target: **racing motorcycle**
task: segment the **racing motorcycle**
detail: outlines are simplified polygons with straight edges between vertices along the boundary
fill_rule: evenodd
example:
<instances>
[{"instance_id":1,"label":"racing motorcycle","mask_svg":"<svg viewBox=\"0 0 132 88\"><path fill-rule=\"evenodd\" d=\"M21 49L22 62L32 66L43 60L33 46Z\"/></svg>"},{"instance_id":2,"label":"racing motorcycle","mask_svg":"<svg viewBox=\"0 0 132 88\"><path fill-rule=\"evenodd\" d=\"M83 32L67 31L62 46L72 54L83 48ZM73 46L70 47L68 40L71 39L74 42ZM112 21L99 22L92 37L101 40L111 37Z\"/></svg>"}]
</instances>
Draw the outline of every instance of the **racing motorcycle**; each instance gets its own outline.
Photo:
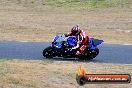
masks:
<instances>
[{"instance_id":1,"label":"racing motorcycle","mask_svg":"<svg viewBox=\"0 0 132 88\"><path fill-rule=\"evenodd\" d=\"M52 44L48 47L43 50L43 56L47 58L61 57L66 58L72 58L87 59L89 60L95 58L99 53L98 45L99 45L103 42L105 41L97 39L93 38L90 38L90 41L89 39L88 44L89 46L85 52L78 56L76 55L76 51L80 48L74 49L72 49L72 47L77 45L77 41L75 36L72 36L66 37L65 34L61 34L63 35L56 35L54 39L53 40Z\"/></svg>"}]
</instances>

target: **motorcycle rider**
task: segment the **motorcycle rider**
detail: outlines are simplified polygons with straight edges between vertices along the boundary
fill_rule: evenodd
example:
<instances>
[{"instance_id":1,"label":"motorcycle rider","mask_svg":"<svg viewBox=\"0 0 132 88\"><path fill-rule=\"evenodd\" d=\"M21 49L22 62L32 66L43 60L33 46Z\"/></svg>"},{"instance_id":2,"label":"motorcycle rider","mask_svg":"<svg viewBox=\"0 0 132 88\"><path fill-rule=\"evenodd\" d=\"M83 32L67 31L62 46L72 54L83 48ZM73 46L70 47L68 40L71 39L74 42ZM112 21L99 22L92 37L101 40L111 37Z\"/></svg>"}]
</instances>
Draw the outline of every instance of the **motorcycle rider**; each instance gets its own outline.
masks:
<instances>
[{"instance_id":1,"label":"motorcycle rider","mask_svg":"<svg viewBox=\"0 0 132 88\"><path fill-rule=\"evenodd\" d=\"M75 36L77 40L77 45L71 48L73 49L77 49L78 48L77 52L76 53L77 56L79 56L84 53L85 50L89 47L88 43L89 39L89 36L85 33L87 32L85 32L77 25L75 26L71 29L71 32L66 35L69 36Z\"/></svg>"}]
</instances>

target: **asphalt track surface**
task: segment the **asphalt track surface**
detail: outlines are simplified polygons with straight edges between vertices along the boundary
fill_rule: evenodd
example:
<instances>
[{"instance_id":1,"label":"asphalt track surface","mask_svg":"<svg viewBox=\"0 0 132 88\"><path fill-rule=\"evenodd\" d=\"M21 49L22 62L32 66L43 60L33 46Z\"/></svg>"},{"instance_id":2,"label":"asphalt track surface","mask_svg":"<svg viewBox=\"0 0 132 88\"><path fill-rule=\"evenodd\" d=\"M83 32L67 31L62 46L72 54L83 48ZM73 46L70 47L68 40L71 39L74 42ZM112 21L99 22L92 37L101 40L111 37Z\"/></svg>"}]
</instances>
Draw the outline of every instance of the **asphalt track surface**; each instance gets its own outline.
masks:
<instances>
[{"instance_id":1,"label":"asphalt track surface","mask_svg":"<svg viewBox=\"0 0 132 88\"><path fill-rule=\"evenodd\" d=\"M51 44L47 42L24 42L8 41L0 41L0 58L3 59L3 58L6 59L16 59L33 60L40 60L47 59L43 57L42 54L43 49L44 49ZM132 64L132 45L128 45L112 44L103 44L99 46L100 52L100 54L94 59L89 61L89 62L102 63L113 63L128 64ZM60 60L73 61L76 59L67 59L55 58L53 59Z\"/></svg>"}]
</instances>

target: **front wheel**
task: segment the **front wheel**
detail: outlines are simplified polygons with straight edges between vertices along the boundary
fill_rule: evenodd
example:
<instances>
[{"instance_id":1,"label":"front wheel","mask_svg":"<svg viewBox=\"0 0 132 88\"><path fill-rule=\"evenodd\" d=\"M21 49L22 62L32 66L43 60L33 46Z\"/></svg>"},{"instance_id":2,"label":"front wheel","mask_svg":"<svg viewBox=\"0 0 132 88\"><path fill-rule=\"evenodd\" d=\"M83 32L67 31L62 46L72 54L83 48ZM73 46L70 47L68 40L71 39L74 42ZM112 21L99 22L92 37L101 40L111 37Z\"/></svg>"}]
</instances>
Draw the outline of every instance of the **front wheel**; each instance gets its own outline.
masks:
<instances>
[{"instance_id":1,"label":"front wheel","mask_svg":"<svg viewBox=\"0 0 132 88\"><path fill-rule=\"evenodd\" d=\"M53 58L52 47L50 46L48 47L47 48L43 50L43 56L47 58Z\"/></svg>"}]
</instances>

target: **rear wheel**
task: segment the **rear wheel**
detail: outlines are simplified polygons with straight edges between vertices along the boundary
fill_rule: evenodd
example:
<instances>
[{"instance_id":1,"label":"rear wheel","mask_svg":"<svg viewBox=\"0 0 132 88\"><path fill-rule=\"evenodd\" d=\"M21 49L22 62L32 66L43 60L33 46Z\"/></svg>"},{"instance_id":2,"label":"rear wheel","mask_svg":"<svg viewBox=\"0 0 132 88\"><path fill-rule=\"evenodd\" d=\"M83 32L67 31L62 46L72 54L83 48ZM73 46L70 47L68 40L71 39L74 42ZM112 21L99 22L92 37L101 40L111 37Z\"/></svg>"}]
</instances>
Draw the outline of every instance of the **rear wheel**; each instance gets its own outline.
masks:
<instances>
[{"instance_id":1,"label":"rear wheel","mask_svg":"<svg viewBox=\"0 0 132 88\"><path fill-rule=\"evenodd\" d=\"M90 60L96 57L99 53L99 49L98 48L96 49L92 49L88 51L86 51L88 52L83 55L79 56L79 59L86 60Z\"/></svg>"},{"instance_id":2,"label":"rear wheel","mask_svg":"<svg viewBox=\"0 0 132 88\"><path fill-rule=\"evenodd\" d=\"M97 48L95 49L93 49L89 51L89 55L90 59L92 59L96 57L99 53L99 49Z\"/></svg>"},{"instance_id":3,"label":"rear wheel","mask_svg":"<svg viewBox=\"0 0 132 88\"><path fill-rule=\"evenodd\" d=\"M52 47L50 46L48 47L47 48L43 50L43 56L47 58L53 58Z\"/></svg>"}]
</instances>

